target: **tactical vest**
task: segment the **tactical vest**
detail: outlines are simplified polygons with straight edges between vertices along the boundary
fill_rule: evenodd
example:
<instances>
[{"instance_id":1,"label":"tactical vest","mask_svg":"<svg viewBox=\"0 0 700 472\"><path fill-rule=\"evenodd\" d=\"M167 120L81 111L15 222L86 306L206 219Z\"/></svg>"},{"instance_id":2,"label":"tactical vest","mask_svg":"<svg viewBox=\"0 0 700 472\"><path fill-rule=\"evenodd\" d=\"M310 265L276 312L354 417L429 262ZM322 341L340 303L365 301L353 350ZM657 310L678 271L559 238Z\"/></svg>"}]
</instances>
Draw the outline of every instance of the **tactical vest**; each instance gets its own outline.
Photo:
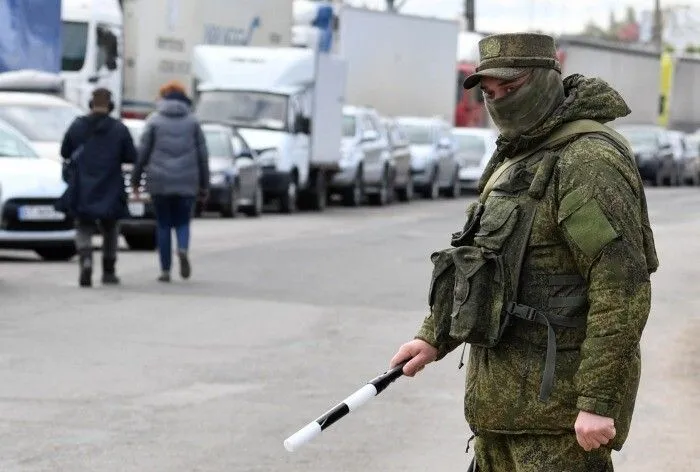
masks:
<instances>
[{"instance_id":1,"label":"tactical vest","mask_svg":"<svg viewBox=\"0 0 700 472\"><path fill-rule=\"evenodd\" d=\"M592 135L613 144L623 155L633 159L626 140L610 128L592 120L580 120L565 124L544 142L533 149L507 160L493 173L479 199L467 209L467 221L462 232L453 234L452 247L432 254L431 259L434 265L429 292L429 304L435 320L435 334L438 344L462 342L487 348L495 348L514 318L546 326L548 332L544 372L539 397L542 402L547 400L553 387L557 346L554 327L581 328L585 326L588 307L586 280L579 274L551 274L546 281L549 285L566 288L551 293L561 292L575 295L551 297L542 301L542 306L528 306L518 302L520 277L539 200L544 196L561 151L569 143L584 135ZM525 171L531 174L526 178L518 178L517 173ZM450 293L453 297L436 297L439 288L441 294ZM452 284L445 291L439 284Z\"/></svg>"}]
</instances>

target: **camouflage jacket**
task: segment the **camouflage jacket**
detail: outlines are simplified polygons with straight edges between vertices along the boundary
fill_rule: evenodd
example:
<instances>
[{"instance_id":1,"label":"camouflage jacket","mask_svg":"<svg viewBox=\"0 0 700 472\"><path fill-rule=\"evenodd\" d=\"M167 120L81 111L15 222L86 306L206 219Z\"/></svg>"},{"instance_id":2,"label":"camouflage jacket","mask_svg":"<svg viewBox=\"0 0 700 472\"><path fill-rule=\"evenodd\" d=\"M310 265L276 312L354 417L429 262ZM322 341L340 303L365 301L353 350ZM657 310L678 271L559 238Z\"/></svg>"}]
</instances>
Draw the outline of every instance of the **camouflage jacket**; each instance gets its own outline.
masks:
<instances>
[{"instance_id":1,"label":"camouflage jacket","mask_svg":"<svg viewBox=\"0 0 700 472\"><path fill-rule=\"evenodd\" d=\"M620 449L628 434L639 381L641 364L639 343L650 309L650 276L658 267L642 183L634 161L611 142L593 135L584 135L534 153L518 164L519 175L530 176L525 187L529 186L546 153L556 153L536 206L519 273L518 303L546 311L546 301L560 295L557 287L545 281L556 275L574 274L584 281L584 306L580 314L584 322L579 328L556 327L556 371L551 396L543 402L539 394L545 367L548 333L546 326L517 319L510 322L496 346L471 345L465 395L465 416L472 429L513 433L529 432L551 434L572 431L578 411L584 410L615 419L617 435L611 447ZM539 132L516 143L506 143L501 139L480 186L482 191L487 179L513 156L537 145L567 122L589 118L603 123L630 112L621 97L601 80L572 76L564 80L568 99ZM438 314L433 309L416 336L438 347L439 360L462 343L465 339L439 337ZM434 297L452 300L455 288L452 282L436 289Z\"/></svg>"}]
</instances>

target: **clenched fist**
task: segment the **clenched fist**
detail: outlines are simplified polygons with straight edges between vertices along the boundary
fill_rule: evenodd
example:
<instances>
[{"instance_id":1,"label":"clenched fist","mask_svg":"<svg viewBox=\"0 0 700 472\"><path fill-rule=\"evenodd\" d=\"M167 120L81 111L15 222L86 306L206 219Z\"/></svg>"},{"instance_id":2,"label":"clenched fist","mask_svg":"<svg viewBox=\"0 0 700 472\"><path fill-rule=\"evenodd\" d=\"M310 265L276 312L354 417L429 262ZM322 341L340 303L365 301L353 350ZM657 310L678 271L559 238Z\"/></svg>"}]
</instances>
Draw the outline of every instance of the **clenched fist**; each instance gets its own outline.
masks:
<instances>
[{"instance_id":1,"label":"clenched fist","mask_svg":"<svg viewBox=\"0 0 700 472\"><path fill-rule=\"evenodd\" d=\"M412 378L419 371L423 369L428 363L435 361L438 353L437 349L423 340L415 339L401 346L398 351L392 359L389 367L393 367L408 359L412 359L403 367L403 374Z\"/></svg>"},{"instance_id":2,"label":"clenched fist","mask_svg":"<svg viewBox=\"0 0 700 472\"><path fill-rule=\"evenodd\" d=\"M606 444L616 436L616 432L613 419L588 412L580 411L575 424L575 429L577 440L581 447L588 452L601 446Z\"/></svg>"}]
</instances>

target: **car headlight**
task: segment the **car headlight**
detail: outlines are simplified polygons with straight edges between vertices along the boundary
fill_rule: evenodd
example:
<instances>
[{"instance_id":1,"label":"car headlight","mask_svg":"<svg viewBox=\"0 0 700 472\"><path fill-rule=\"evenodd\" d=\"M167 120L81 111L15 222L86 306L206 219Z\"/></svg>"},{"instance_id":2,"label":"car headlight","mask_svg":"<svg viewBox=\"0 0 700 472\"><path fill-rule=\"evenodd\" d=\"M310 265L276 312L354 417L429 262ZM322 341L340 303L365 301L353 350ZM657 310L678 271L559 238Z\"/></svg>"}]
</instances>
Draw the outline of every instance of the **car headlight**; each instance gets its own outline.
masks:
<instances>
[{"instance_id":1,"label":"car headlight","mask_svg":"<svg viewBox=\"0 0 700 472\"><path fill-rule=\"evenodd\" d=\"M227 182L227 177L225 173L219 173L215 173L210 175L210 185L214 186L218 186L223 185Z\"/></svg>"},{"instance_id":2,"label":"car headlight","mask_svg":"<svg viewBox=\"0 0 700 472\"><path fill-rule=\"evenodd\" d=\"M262 167L275 167L279 159L279 151L276 149L270 149L260 153L258 158L259 162Z\"/></svg>"}]
</instances>

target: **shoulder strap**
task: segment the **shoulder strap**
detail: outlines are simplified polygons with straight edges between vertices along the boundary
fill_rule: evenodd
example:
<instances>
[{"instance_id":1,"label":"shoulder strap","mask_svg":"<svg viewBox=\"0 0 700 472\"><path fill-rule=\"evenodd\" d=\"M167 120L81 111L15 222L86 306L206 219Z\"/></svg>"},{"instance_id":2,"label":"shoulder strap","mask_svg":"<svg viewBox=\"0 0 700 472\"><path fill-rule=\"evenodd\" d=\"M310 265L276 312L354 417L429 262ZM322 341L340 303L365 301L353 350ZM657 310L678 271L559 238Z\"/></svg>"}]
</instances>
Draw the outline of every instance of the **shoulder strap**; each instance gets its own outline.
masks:
<instances>
[{"instance_id":1,"label":"shoulder strap","mask_svg":"<svg viewBox=\"0 0 700 472\"><path fill-rule=\"evenodd\" d=\"M484 188L480 200L484 202L498 180L509 168L542 150L555 147L578 135L589 134L603 134L621 147L627 150L628 155L632 154L630 146L627 140L621 135L608 126L594 120L584 119L566 123L549 136L546 140L534 148L526 151L506 160L493 174Z\"/></svg>"}]
</instances>

